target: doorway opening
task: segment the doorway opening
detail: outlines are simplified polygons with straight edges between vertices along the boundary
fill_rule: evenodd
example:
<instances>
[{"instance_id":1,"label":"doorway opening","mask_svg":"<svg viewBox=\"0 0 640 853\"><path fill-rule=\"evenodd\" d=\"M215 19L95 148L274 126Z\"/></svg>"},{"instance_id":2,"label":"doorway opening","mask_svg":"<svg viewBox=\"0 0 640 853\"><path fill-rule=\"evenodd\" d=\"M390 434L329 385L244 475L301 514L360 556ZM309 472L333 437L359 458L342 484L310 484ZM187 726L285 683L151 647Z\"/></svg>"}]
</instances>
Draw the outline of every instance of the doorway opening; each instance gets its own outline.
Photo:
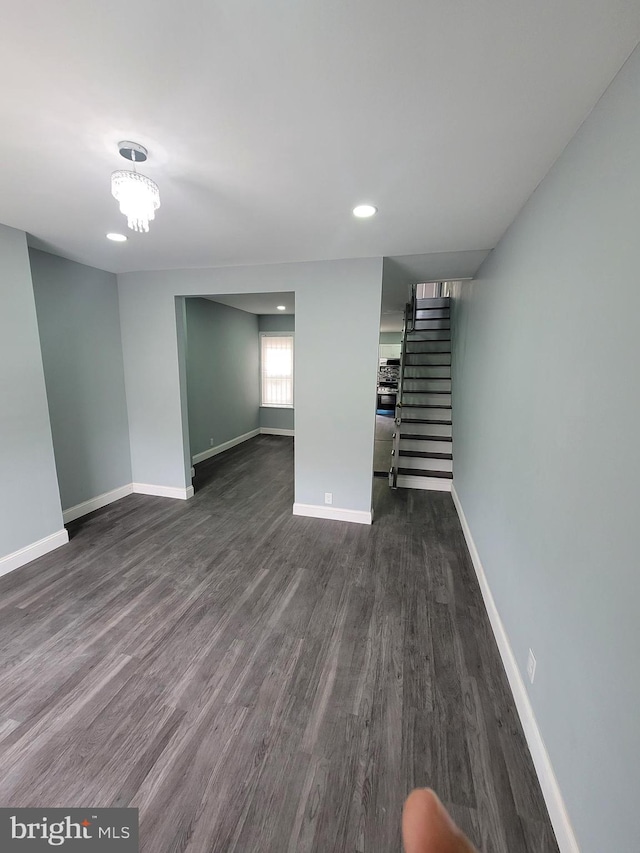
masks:
<instances>
[{"instance_id":1,"label":"doorway opening","mask_svg":"<svg viewBox=\"0 0 640 853\"><path fill-rule=\"evenodd\" d=\"M223 294L184 298L184 338L183 405L194 489L198 491L215 479L225 476L225 460L247 451L246 442L258 443L265 446L286 445L293 452L294 423L295 295L292 291L250 294Z\"/></svg>"},{"instance_id":2,"label":"doorway opening","mask_svg":"<svg viewBox=\"0 0 640 853\"><path fill-rule=\"evenodd\" d=\"M402 386L401 380L404 319L406 304L413 298L427 300L449 294L448 283L444 283L448 290L445 295L441 281L415 284L415 294L412 298L412 284L405 283L399 287L386 287L383 280L383 288L380 325L375 435L373 469L374 477L388 477L392 466L395 434L398 429L400 411L397 407L402 401L397 398Z\"/></svg>"}]
</instances>

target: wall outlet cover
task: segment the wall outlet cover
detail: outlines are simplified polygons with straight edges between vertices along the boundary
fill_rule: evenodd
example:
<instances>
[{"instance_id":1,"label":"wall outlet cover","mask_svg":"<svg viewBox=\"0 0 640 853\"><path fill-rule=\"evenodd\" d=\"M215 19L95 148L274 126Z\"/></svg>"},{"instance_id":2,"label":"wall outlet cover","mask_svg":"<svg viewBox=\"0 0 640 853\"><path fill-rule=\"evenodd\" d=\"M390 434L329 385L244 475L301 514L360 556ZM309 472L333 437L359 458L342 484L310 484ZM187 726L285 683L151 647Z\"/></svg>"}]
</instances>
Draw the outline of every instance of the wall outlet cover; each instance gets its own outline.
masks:
<instances>
[{"instance_id":1,"label":"wall outlet cover","mask_svg":"<svg viewBox=\"0 0 640 853\"><path fill-rule=\"evenodd\" d=\"M333 501L332 494L333 493L325 493L324 500L326 505L331 505Z\"/></svg>"}]
</instances>

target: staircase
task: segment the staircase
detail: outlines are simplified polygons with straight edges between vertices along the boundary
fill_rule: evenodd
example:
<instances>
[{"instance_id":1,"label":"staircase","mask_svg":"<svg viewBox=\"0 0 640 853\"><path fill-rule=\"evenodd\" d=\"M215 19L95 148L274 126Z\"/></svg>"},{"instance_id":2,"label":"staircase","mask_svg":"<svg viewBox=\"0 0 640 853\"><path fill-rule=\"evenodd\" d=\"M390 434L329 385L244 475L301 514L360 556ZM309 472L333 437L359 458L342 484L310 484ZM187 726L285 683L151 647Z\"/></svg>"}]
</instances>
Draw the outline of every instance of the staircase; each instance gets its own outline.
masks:
<instances>
[{"instance_id":1,"label":"staircase","mask_svg":"<svg viewBox=\"0 0 640 853\"><path fill-rule=\"evenodd\" d=\"M414 286L412 301L406 306L393 447L389 483L392 488L400 487L429 490L450 491L453 477L452 434L450 297L418 299Z\"/></svg>"}]
</instances>

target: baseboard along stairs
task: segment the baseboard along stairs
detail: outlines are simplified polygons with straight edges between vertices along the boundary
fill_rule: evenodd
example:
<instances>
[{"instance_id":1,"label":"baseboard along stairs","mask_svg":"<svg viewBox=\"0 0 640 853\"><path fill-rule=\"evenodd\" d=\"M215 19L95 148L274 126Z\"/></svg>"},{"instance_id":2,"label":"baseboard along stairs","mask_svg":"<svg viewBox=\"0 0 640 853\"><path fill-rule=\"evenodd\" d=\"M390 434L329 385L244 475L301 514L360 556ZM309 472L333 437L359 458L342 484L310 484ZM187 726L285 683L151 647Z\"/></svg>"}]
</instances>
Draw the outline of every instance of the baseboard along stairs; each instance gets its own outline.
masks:
<instances>
[{"instance_id":1,"label":"baseboard along stairs","mask_svg":"<svg viewBox=\"0 0 640 853\"><path fill-rule=\"evenodd\" d=\"M402 349L393 441L392 462L389 477L390 486L428 490L451 491L453 473L450 297L417 298L414 286L411 301L405 309Z\"/></svg>"}]
</instances>

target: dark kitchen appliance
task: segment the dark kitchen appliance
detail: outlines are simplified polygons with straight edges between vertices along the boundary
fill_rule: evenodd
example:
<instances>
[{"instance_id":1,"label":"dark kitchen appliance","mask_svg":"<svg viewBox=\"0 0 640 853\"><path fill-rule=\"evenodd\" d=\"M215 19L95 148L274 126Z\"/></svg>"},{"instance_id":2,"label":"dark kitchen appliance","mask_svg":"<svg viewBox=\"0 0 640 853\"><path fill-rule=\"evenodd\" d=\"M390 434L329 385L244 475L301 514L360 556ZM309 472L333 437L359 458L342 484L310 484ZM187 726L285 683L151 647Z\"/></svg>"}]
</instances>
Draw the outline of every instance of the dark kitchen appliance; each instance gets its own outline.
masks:
<instances>
[{"instance_id":1,"label":"dark kitchen appliance","mask_svg":"<svg viewBox=\"0 0 640 853\"><path fill-rule=\"evenodd\" d=\"M396 405L400 359L380 359L378 373L377 402L377 410L393 412Z\"/></svg>"}]
</instances>

